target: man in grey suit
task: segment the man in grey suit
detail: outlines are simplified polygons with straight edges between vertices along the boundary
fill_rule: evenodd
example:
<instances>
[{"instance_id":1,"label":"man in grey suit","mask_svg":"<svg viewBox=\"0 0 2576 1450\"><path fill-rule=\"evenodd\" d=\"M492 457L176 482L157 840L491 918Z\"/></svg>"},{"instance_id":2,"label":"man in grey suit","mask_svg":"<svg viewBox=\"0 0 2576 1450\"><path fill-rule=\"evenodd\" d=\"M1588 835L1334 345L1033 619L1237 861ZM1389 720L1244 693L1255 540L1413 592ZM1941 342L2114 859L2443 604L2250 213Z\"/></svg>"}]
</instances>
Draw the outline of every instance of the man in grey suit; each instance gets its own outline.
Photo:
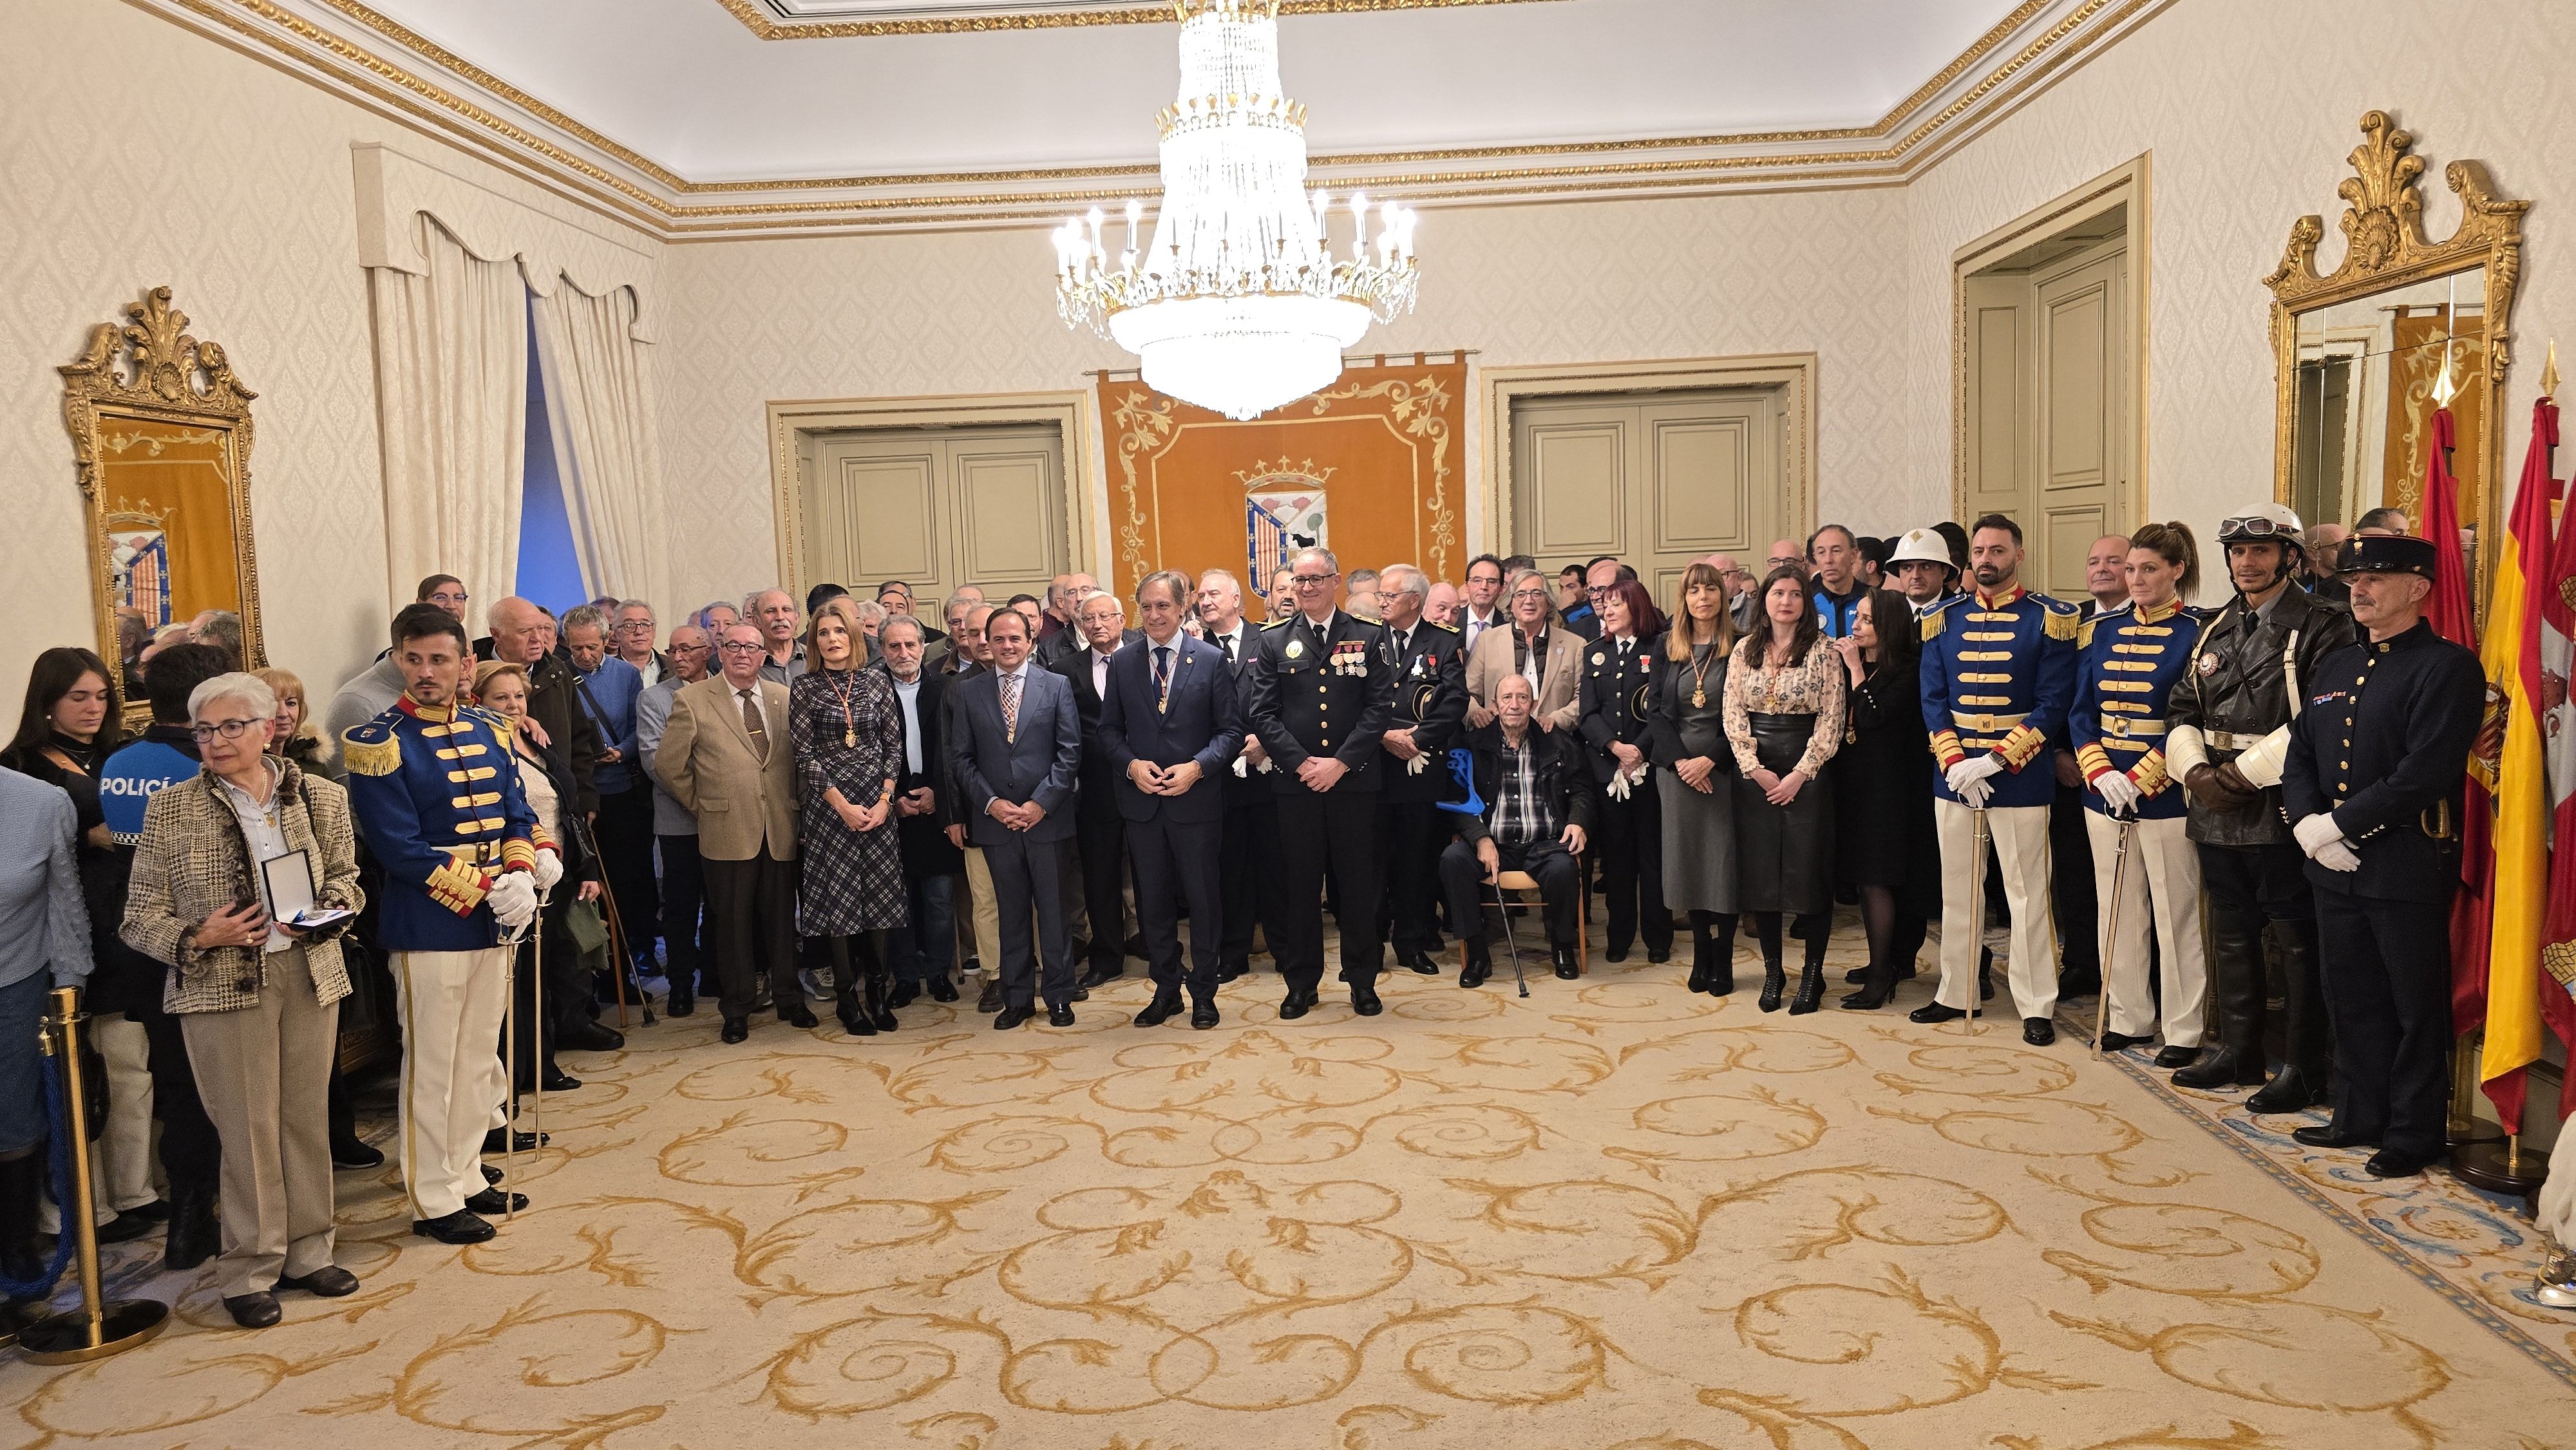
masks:
<instances>
[{"instance_id":1,"label":"man in grey suit","mask_svg":"<svg viewBox=\"0 0 2576 1450\"><path fill-rule=\"evenodd\" d=\"M1191 922L1191 968L1187 977L1194 1029L1214 1028L1222 935L1220 865L1225 806L1222 779L1241 744L1242 726L1232 671L1219 647L1183 635L1180 626L1193 592L1187 576L1174 571L1147 575L1135 594L1145 638L1141 646L1121 649L1108 662L1097 738L1114 774L1116 808L1126 823L1125 838L1134 858L1138 917L1156 987L1154 1001L1134 1019L1138 1026L1158 1026L1179 1011L1183 979L1176 910L1186 900Z\"/></svg>"},{"instance_id":2,"label":"man in grey suit","mask_svg":"<svg viewBox=\"0 0 2576 1450\"><path fill-rule=\"evenodd\" d=\"M1018 1028L1034 1014L1034 998L1044 996L1051 1026L1071 1026L1076 987L1062 892L1074 822L1070 809L1080 763L1081 725L1071 685L1060 675L1032 666L1027 622L1013 610L994 611L985 627L993 664L958 687L955 732L948 743L969 841L983 850L999 912L1000 977L1005 1005L994 1021L996 1031ZM1031 942L1032 912L1038 941Z\"/></svg>"}]
</instances>

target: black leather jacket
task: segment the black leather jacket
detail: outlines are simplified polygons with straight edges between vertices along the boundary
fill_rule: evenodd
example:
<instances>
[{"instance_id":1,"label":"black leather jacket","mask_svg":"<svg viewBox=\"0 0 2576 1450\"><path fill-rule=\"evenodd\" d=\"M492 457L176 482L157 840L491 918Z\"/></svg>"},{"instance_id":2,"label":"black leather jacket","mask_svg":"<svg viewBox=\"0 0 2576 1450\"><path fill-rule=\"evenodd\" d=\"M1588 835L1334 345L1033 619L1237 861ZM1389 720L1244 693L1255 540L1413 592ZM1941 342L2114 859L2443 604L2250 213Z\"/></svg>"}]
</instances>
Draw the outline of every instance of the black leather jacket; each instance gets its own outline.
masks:
<instances>
[{"instance_id":1,"label":"black leather jacket","mask_svg":"<svg viewBox=\"0 0 2576 1450\"><path fill-rule=\"evenodd\" d=\"M2193 727L2202 733L2211 765L2238 760L2252 743L2288 726L2293 715L2283 665L2286 653L2303 688L2316 682L2323 659L2354 642L2356 628L2348 612L2290 583L2266 615L2250 611L2240 593L2208 623L2189 669L2171 690L2167 715L2172 728ZM2294 843L2282 816L2279 771L2287 753L2287 735L2256 755L2268 765L2248 775L2273 782L2243 808L2219 811L2190 800L2187 833L2191 840L2211 845L2250 846ZM2178 780L2185 772L2185 761L2173 762Z\"/></svg>"}]
</instances>

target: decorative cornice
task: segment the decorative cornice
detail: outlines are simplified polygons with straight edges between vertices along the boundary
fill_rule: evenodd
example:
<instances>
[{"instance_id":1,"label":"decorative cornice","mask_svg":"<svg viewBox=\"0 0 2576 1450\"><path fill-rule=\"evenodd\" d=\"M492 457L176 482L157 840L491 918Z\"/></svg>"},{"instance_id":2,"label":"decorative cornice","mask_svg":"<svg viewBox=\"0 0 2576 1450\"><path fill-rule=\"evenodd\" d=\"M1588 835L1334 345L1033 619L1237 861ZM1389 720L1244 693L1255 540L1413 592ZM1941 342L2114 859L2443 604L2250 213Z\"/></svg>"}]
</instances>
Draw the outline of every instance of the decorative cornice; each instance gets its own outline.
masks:
<instances>
[{"instance_id":1,"label":"decorative cornice","mask_svg":"<svg viewBox=\"0 0 2576 1450\"><path fill-rule=\"evenodd\" d=\"M630 224L674 240L864 228L1013 225L1131 196L1152 184L1155 162L695 183L400 24L360 0L129 0L146 8L209 22L271 51L308 76L364 95ZM1316 155L1318 179L1447 204L1903 184L1975 115L1997 111L2050 74L2087 58L2138 18L2172 0L2023 0L1957 57L1870 126ZM1543 0L1283 0L1282 13L1365 12ZM424 63L422 75L371 48L362 35ZM1994 58L2052 8L2059 16L2000 60ZM752 0L718 0L732 10L766 13ZM1124 15L1131 11L1042 12L1050 17ZM1169 4L1135 10L1168 21ZM1517 160L1556 164L1477 166Z\"/></svg>"},{"instance_id":2,"label":"decorative cornice","mask_svg":"<svg viewBox=\"0 0 2576 1450\"><path fill-rule=\"evenodd\" d=\"M1122 24L1168 23L1175 18L1171 3L1103 9L1029 11L999 5L984 13L871 20L779 21L757 0L715 0L763 41L855 38L1020 31ZM1278 10L1282 16L1384 12L1549 2L1553 0L1282 0Z\"/></svg>"}]
</instances>

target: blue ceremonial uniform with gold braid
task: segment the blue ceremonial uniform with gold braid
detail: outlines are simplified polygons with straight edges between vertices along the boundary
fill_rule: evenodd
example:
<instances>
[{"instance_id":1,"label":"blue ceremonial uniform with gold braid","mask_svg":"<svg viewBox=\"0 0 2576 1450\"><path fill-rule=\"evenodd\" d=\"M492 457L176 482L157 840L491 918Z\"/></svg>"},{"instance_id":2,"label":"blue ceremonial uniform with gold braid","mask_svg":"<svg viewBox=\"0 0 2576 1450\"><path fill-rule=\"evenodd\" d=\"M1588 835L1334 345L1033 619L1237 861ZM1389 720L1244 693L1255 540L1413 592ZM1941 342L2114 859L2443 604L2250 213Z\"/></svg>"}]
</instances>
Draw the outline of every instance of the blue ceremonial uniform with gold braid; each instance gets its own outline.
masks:
<instances>
[{"instance_id":1,"label":"blue ceremonial uniform with gold braid","mask_svg":"<svg viewBox=\"0 0 2576 1450\"><path fill-rule=\"evenodd\" d=\"M2206 621L2202 614L2174 600L2147 610L2129 604L2082 622L2077 633L2077 680L2066 731L2088 783L2112 771L2124 772L2143 795L2134 812L2138 819L2179 819L2189 814L2186 794L2169 776L2162 742L2168 731L2167 702L2173 686L2184 676ZM2096 813L2107 813L2102 795L2088 787L2083 805Z\"/></svg>"},{"instance_id":2,"label":"blue ceremonial uniform with gold braid","mask_svg":"<svg viewBox=\"0 0 2576 1450\"><path fill-rule=\"evenodd\" d=\"M550 848L523 793L505 719L477 709L419 706L406 695L380 716L343 734L352 815L385 874L378 939L384 949L397 952L478 951L500 943L499 927L484 899L500 874L533 868L536 849Z\"/></svg>"},{"instance_id":3,"label":"blue ceremonial uniform with gold braid","mask_svg":"<svg viewBox=\"0 0 2576 1450\"><path fill-rule=\"evenodd\" d=\"M1942 773L1974 753L1996 753L2007 769L1990 779L1992 808L2045 807L2053 801L2056 787L2053 769L2024 770L2063 730L2074 689L2075 642L2079 627L2077 607L2015 586L2000 596L1966 595L1922 621L1921 677L1923 710L1935 760L1934 799L1961 803Z\"/></svg>"}]
</instances>

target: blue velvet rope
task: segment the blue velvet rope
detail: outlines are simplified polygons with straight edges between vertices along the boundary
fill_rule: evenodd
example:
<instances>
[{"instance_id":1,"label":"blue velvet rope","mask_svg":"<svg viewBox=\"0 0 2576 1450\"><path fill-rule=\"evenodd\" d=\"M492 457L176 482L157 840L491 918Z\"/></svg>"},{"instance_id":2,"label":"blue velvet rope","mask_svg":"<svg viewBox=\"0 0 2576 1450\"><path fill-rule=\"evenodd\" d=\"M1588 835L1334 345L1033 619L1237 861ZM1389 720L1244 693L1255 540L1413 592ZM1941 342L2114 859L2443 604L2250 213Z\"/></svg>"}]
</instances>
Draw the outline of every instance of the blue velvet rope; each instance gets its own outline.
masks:
<instances>
[{"instance_id":1,"label":"blue velvet rope","mask_svg":"<svg viewBox=\"0 0 2576 1450\"><path fill-rule=\"evenodd\" d=\"M0 1274L0 1296L15 1303L49 1299L76 1249L78 1229L72 1218L76 1208L73 1190L73 1157L62 1073L49 1067L42 1072L54 1193L62 1226L50 1264L37 1279L19 1281Z\"/></svg>"}]
</instances>

